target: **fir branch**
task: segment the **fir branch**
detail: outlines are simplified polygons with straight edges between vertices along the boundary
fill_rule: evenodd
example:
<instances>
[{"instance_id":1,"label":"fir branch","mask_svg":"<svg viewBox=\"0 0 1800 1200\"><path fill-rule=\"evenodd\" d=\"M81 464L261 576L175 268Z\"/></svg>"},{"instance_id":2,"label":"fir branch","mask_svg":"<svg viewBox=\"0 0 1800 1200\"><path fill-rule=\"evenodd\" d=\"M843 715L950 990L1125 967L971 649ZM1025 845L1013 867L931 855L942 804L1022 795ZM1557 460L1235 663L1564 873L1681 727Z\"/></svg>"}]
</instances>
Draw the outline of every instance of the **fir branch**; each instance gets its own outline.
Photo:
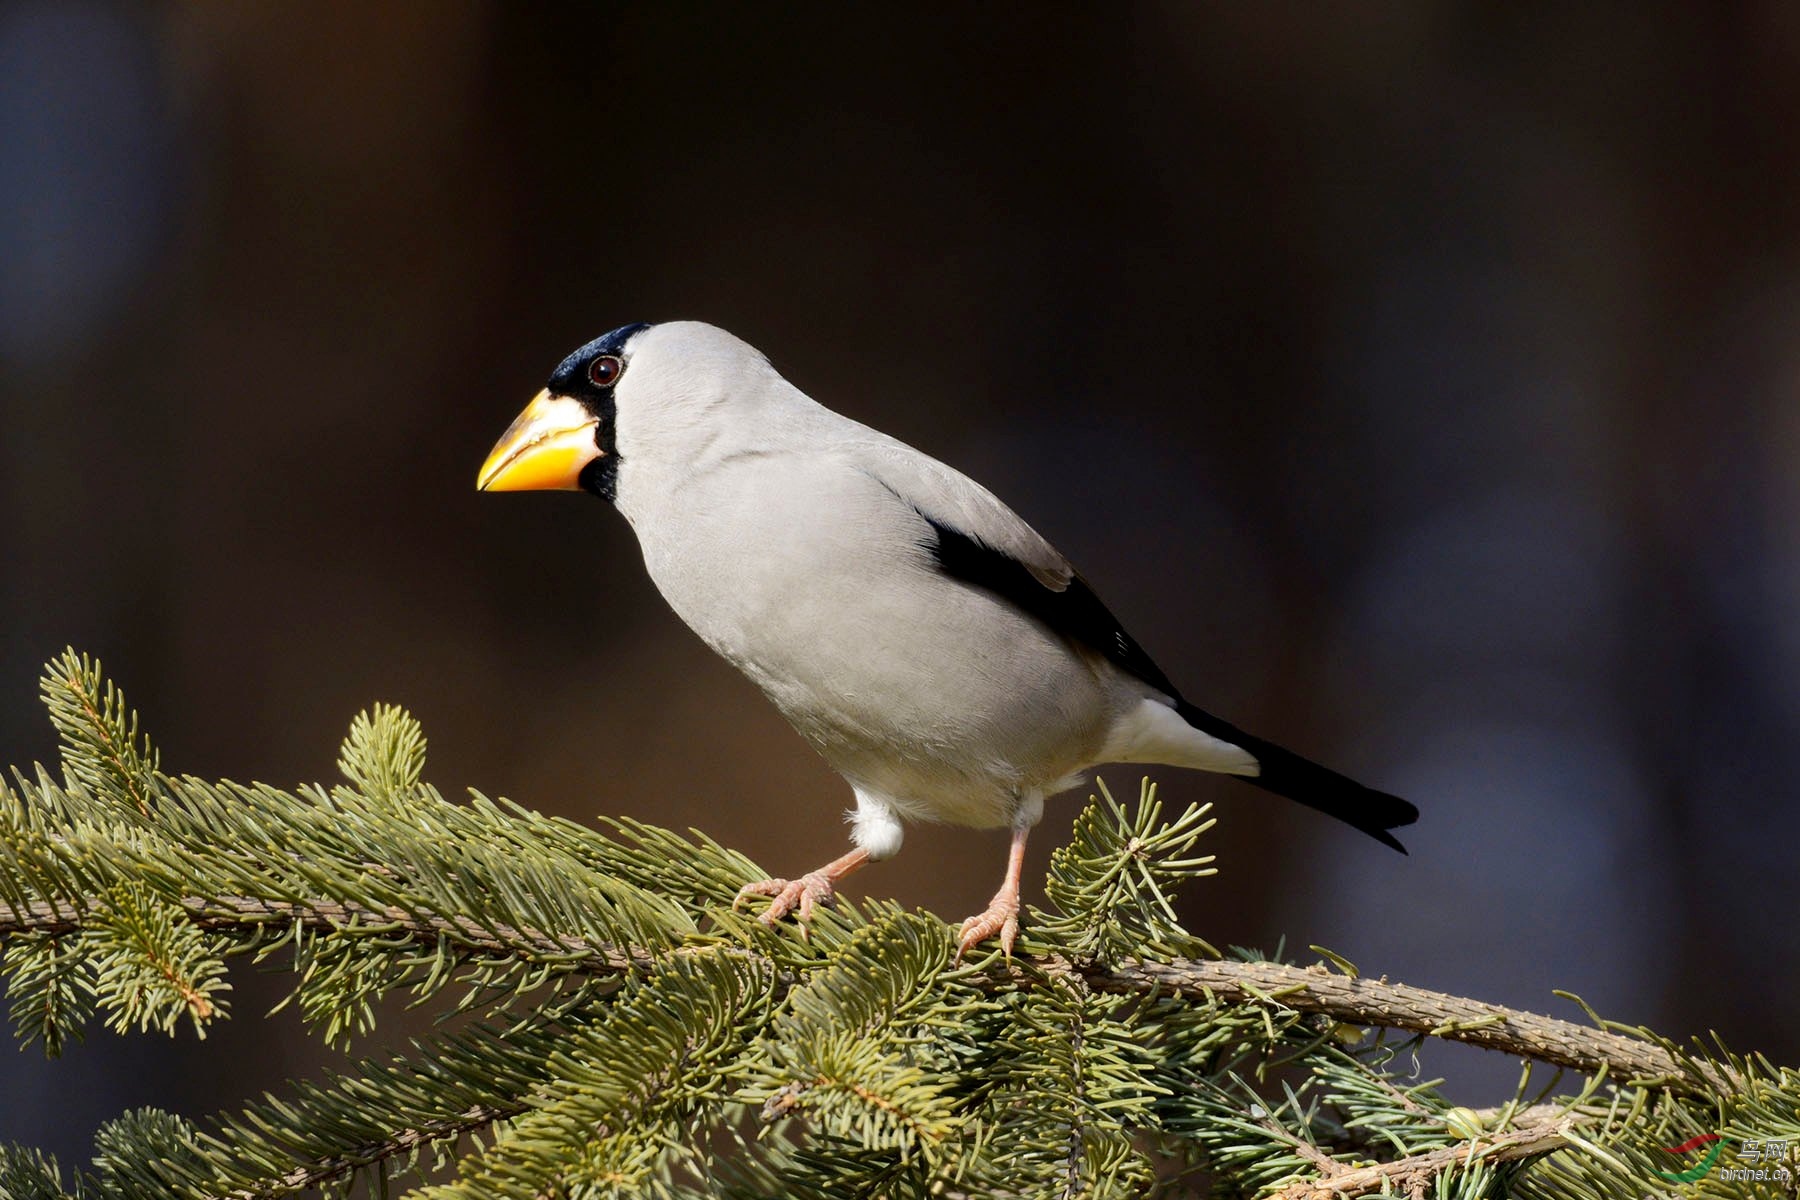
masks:
<instances>
[{"instance_id":1,"label":"fir branch","mask_svg":"<svg viewBox=\"0 0 1800 1200\"><path fill-rule=\"evenodd\" d=\"M7 977L6 991L22 1048L41 1040L47 1057L60 1056L68 1036L80 1037L81 1028L93 1013L96 1002L93 963L70 937L26 935L7 941L0 964Z\"/></svg>"},{"instance_id":2,"label":"fir branch","mask_svg":"<svg viewBox=\"0 0 1800 1200\"><path fill-rule=\"evenodd\" d=\"M1147 783L1135 812L1130 812L1113 797L1103 781L1096 781L1100 798L1076 818L1070 842L1054 851L1045 892L1056 913L1032 912L1032 937L1058 944L1077 961L1110 963L1127 954L1140 952L1148 945L1170 945L1211 954L1212 950L1181 930L1168 895L1184 881L1214 874L1212 855L1191 856L1194 845L1217 822L1207 817L1211 805L1193 806L1172 821L1165 821L1154 783Z\"/></svg>"},{"instance_id":3,"label":"fir branch","mask_svg":"<svg viewBox=\"0 0 1800 1200\"><path fill-rule=\"evenodd\" d=\"M1265 1200L1335 1200L1379 1192L1421 1197L1442 1174L1466 1165L1516 1162L1554 1151L1570 1144L1568 1135L1579 1122L1574 1116L1513 1130L1363 1168L1347 1169L1333 1159L1323 1161L1320 1180L1294 1182Z\"/></svg>"},{"instance_id":4,"label":"fir branch","mask_svg":"<svg viewBox=\"0 0 1800 1200\"><path fill-rule=\"evenodd\" d=\"M93 912L85 931L96 958L104 963L93 984L100 1001L113 1010L111 1024L121 1033L134 1022L141 1030L157 1026L168 1032L185 1013L202 1037L207 1023L222 1013L221 993L230 990L219 946L195 924L140 885L123 884L113 889Z\"/></svg>"},{"instance_id":5,"label":"fir branch","mask_svg":"<svg viewBox=\"0 0 1800 1200\"><path fill-rule=\"evenodd\" d=\"M423 1151L444 1152L462 1138L519 1116L531 1108L527 1095L547 1078L550 1055L585 1026L580 1019L569 1023L548 1021L528 1029L498 1031L478 1026L413 1044L411 1054L364 1059L350 1072L303 1085L288 1099L267 1098L242 1112L223 1118L197 1141L212 1166L207 1176L183 1193L215 1200L259 1200L343 1182L359 1171L371 1170L392 1181L395 1160L412 1161Z\"/></svg>"},{"instance_id":6,"label":"fir branch","mask_svg":"<svg viewBox=\"0 0 1800 1200\"><path fill-rule=\"evenodd\" d=\"M586 1187L620 1176L636 1182L691 1152L685 1142L700 1104L729 1091L729 1085L744 1072L747 1039L766 1019L770 995L768 971L723 947L673 957L634 985L589 1026L562 1040L549 1057L549 1078L534 1088L528 1110L484 1151L465 1160L458 1182L429 1190L435 1200L478 1200L586 1193Z\"/></svg>"},{"instance_id":7,"label":"fir branch","mask_svg":"<svg viewBox=\"0 0 1800 1200\"><path fill-rule=\"evenodd\" d=\"M199 1124L151 1108L123 1115L96 1135L95 1169L71 1189L89 1200L252 1200L412 1178L435 1197L863 1195L887 1197L1125 1196L1204 1183L1213 1193L1315 1200L1372 1193L1545 1200L1636 1200L1638 1181L1680 1166L1664 1148L1710 1139L1800 1139L1800 1072L1589 1016L1592 1027L1373 978L1320 950L1335 967L1221 960L1178 924L1169 893L1211 869L1195 846L1209 824L1200 807L1166 820L1147 782L1134 809L1105 794L1082 812L1018 958L952 966L948 925L886 901L847 902L819 914L807 939L734 913L730 901L755 864L704 837L616 819L604 831L478 795L454 805L423 781L425 736L404 711L379 706L356 718L338 761L350 784L289 790L163 776L124 699L88 660L69 654L46 670L44 694L63 742L62 782L41 768L0 785L0 956L20 1035L54 1049L98 1011L118 1030L222 1019L228 957L286 958L301 1014L330 1043L373 1031L395 990L447 1017L487 1009L459 1030ZM1427 1037L1478 1045L1527 1059L1515 1098L1487 1114L1458 1107L1417 1074L1415 1053ZM0 1147L0 1192L34 1198L66 1195L53 1163ZM1542 1103L1568 1067L1582 1072L1578 1094ZM1532 1061L1558 1066L1549 1089L1531 1093ZM1732 1196L1724 1176L1695 1184L1696 1195Z\"/></svg>"},{"instance_id":8,"label":"fir branch","mask_svg":"<svg viewBox=\"0 0 1800 1200\"><path fill-rule=\"evenodd\" d=\"M147 738L140 737L137 714L128 710L122 694L102 674L100 664L70 648L46 666L40 681L40 691L62 744L65 772L71 783L85 783L101 795L115 798L130 812L144 818L150 817L153 782L159 761Z\"/></svg>"},{"instance_id":9,"label":"fir branch","mask_svg":"<svg viewBox=\"0 0 1800 1200\"><path fill-rule=\"evenodd\" d=\"M1414 986L1331 973L1321 966L1303 968L1280 963L1173 959L1167 962L1132 961L1101 969L1052 955L1032 965L1050 976L1077 974L1098 990L1171 993L1191 999L1283 1007L1360 1026L1404 1030L1590 1073L1603 1070L1622 1080L1635 1080L1688 1091L1728 1086L1723 1078L1696 1078L1691 1064L1654 1041Z\"/></svg>"},{"instance_id":10,"label":"fir branch","mask_svg":"<svg viewBox=\"0 0 1800 1200\"><path fill-rule=\"evenodd\" d=\"M55 1159L40 1152L12 1145L0 1145L0 1196L12 1200L68 1200L68 1194L60 1184L61 1175Z\"/></svg>"},{"instance_id":11,"label":"fir branch","mask_svg":"<svg viewBox=\"0 0 1800 1200\"><path fill-rule=\"evenodd\" d=\"M1101 992L1179 995L1189 999L1284 1008L1356 1025L1420 1033L1588 1073L1605 1070L1621 1080L1637 1080L1688 1091L1730 1085L1726 1078L1695 1078L1692 1065L1658 1043L1547 1016L1408 985L1331 973L1319 965L1305 968L1279 963L1177 958L1167 962L1126 961L1109 967L1049 955L990 966L971 978L987 990L1016 986L1035 973L1050 979L1079 980ZM602 976L647 969L656 959L648 950L553 936L535 930L485 926L456 915L421 915L330 900L297 903L244 896L188 896L178 902L204 930L246 933L264 925L296 923L321 932L372 924L428 944L447 936L468 949L487 954L557 956L585 973ZM38 901L0 913L0 938L15 934L63 935L84 929L88 914L54 902Z\"/></svg>"},{"instance_id":12,"label":"fir branch","mask_svg":"<svg viewBox=\"0 0 1800 1200\"><path fill-rule=\"evenodd\" d=\"M339 771L365 794L383 803L399 805L414 797L421 780L428 743L418 722L398 706L378 704L354 718L338 759Z\"/></svg>"},{"instance_id":13,"label":"fir branch","mask_svg":"<svg viewBox=\"0 0 1800 1200\"><path fill-rule=\"evenodd\" d=\"M326 899L291 901L239 895L183 896L176 901L199 929L249 937L268 927L298 927L318 932L377 929L388 937L404 937L426 945L447 938L468 949L493 956L554 957L576 964L596 976L647 969L656 959L649 951L564 936L553 936L534 929L482 923L460 915L421 914L394 907L378 909L352 901ZM0 903L0 939L19 934L61 936L89 929L96 909L55 901L37 900L8 908Z\"/></svg>"},{"instance_id":14,"label":"fir branch","mask_svg":"<svg viewBox=\"0 0 1800 1200\"><path fill-rule=\"evenodd\" d=\"M397 1130L384 1139L359 1146L355 1150L323 1156L256 1185L220 1193L217 1200L263 1200L267 1197L322 1187L393 1159L414 1155L421 1150L471 1134L522 1114L529 1107L523 1102L507 1105L474 1105L447 1118Z\"/></svg>"}]
</instances>

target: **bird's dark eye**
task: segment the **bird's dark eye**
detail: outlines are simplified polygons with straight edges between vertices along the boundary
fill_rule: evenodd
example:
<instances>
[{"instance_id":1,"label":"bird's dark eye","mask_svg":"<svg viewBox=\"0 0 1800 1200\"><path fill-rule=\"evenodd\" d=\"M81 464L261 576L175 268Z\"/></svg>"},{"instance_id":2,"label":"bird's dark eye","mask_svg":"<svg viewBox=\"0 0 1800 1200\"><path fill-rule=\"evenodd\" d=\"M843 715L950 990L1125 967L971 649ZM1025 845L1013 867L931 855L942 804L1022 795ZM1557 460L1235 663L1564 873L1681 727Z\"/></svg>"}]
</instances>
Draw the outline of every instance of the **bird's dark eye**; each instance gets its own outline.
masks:
<instances>
[{"instance_id":1,"label":"bird's dark eye","mask_svg":"<svg viewBox=\"0 0 1800 1200\"><path fill-rule=\"evenodd\" d=\"M623 364L620 358L612 355L604 355L597 358L589 365L588 375L592 383L600 387L609 387L614 384L623 371Z\"/></svg>"}]
</instances>

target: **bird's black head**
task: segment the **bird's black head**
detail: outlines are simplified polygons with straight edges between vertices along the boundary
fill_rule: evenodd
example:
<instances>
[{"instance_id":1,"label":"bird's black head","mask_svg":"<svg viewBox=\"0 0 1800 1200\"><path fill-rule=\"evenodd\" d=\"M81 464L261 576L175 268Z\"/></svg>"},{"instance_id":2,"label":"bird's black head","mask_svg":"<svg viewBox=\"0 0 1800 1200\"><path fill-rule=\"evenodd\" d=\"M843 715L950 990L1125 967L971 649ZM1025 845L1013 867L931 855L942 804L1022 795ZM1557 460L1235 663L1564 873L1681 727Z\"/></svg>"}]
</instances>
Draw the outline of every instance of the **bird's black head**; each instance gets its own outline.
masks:
<instances>
[{"instance_id":1,"label":"bird's black head","mask_svg":"<svg viewBox=\"0 0 1800 1200\"><path fill-rule=\"evenodd\" d=\"M613 391L626 370L628 342L650 325L637 323L620 327L584 345L562 361L552 373L549 382L500 439L478 475L479 490L586 490L610 501L615 495L618 460L615 438L616 409Z\"/></svg>"},{"instance_id":2,"label":"bird's black head","mask_svg":"<svg viewBox=\"0 0 1800 1200\"><path fill-rule=\"evenodd\" d=\"M606 359L618 359L617 367L622 369L624 351L627 344L636 334L650 327L648 323L639 322L620 327L584 345L563 359L551 374L547 388L552 395L569 396L596 403L606 396L608 403L618 376L617 370L609 376L604 370L598 370Z\"/></svg>"},{"instance_id":3,"label":"bird's black head","mask_svg":"<svg viewBox=\"0 0 1800 1200\"><path fill-rule=\"evenodd\" d=\"M619 327L583 346L565 358L552 373L547 388L551 395L572 397L597 418L595 441L602 453L579 470L577 481L581 488L610 501L614 498L619 461L615 442L616 412L614 389L624 370L623 350L634 335L650 326L640 322Z\"/></svg>"}]
</instances>

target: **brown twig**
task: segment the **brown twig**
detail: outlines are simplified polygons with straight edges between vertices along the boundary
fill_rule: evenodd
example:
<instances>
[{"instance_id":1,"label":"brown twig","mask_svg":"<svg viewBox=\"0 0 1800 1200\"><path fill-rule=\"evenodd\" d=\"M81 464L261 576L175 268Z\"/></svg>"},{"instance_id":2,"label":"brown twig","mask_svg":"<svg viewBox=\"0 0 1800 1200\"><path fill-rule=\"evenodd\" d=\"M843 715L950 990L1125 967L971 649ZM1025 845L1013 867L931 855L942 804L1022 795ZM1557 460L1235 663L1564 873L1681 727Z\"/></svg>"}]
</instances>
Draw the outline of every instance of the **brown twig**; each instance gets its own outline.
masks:
<instances>
[{"instance_id":1,"label":"brown twig","mask_svg":"<svg viewBox=\"0 0 1800 1200\"><path fill-rule=\"evenodd\" d=\"M1267 1200L1334 1200L1387 1190L1395 1194L1423 1197L1434 1179L1446 1170L1470 1161L1491 1162L1514 1161L1553 1151L1568 1144L1566 1135L1574 1122L1573 1117L1478 1138L1471 1141L1368 1167L1343 1170L1315 1181L1299 1181L1274 1194Z\"/></svg>"},{"instance_id":2,"label":"brown twig","mask_svg":"<svg viewBox=\"0 0 1800 1200\"><path fill-rule=\"evenodd\" d=\"M1216 998L1231 1003L1274 1004L1352 1024L1398 1029L1461 1042L1591 1074L1605 1068L1614 1079L1654 1081L1677 1090L1691 1090L1709 1081L1694 1080L1682 1062L1654 1042L1555 1018L1380 979L1373 980L1330 972L1321 966L1302 968L1277 963L1182 959L1165 962L1134 961L1108 967L1079 965L1060 959L1044 959L1036 964L1047 971L1081 974L1096 990L1138 992L1153 989L1197 999Z\"/></svg>"}]
</instances>

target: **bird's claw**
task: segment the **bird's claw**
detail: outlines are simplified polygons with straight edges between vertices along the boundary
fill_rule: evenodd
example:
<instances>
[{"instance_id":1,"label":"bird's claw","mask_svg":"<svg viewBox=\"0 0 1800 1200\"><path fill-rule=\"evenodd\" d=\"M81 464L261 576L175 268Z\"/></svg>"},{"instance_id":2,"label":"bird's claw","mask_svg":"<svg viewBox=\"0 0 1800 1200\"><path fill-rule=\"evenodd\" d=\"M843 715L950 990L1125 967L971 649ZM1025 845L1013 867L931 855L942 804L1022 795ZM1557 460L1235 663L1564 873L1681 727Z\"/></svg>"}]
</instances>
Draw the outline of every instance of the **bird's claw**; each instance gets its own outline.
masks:
<instances>
[{"instance_id":1,"label":"bird's claw","mask_svg":"<svg viewBox=\"0 0 1800 1200\"><path fill-rule=\"evenodd\" d=\"M956 961L960 962L964 955L984 940L998 933L1003 953L1010 959L1018 933L1020 904L1017 897L997 894L985 911L963 921L958 937Z\"/></svg>"},{"instance_id":2,"label":"bird's claw","mask_svg":"<svg viewBox=\"0 0 1800 1200\"><path fill-rule=\"evenodd\" d=\"M828 906L835 902L835 891L832 879L821 871L813 871L794 880L772 878L745 884L738 892L732 904L735 911L751 896L766 896L771 898L770 904L759 918L764 924L772 926L794 911L803 927L811 920L820 904Z\"/></svg>"}]
</instances>

